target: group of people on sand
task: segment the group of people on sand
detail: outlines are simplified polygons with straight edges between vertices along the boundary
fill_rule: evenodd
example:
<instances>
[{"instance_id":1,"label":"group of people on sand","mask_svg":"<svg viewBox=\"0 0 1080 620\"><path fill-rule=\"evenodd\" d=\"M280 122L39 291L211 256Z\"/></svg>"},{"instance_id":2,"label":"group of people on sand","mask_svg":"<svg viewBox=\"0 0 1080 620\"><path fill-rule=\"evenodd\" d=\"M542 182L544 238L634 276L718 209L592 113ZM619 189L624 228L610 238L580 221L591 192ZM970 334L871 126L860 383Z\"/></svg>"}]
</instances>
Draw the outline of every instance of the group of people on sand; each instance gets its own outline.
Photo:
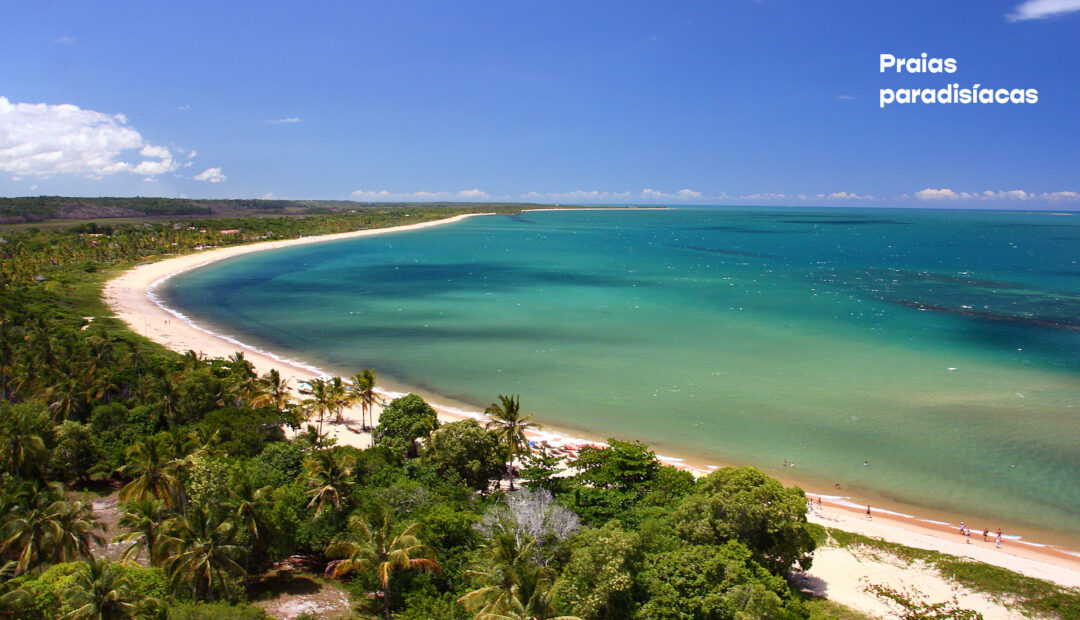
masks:
<instances>
[{"instance_id":1,"label":"group of people on sand","mask_svg":"<svg viewBox=\"0 0 1080 620\"><path fill-rule=\"evenodd\" d=\"M961 520L960 525L960 535L967 539L969 544L971 544L971 531ZM1001 549L1001 529L999 526L997 535L994 540L994 547ZM990 542L990 532L989 528L983 528L983 542ZM866 504L866 516L867 520L874 521L874 515L870 509L869 504ZM814 498L807 497L807 510L814 510ZM784 467L795 467L795 463L788 463L784 458ZM818 510L821 510L821 497L815 500L818 501ZM869 462L863 460L863 467L868 466ZM840 483L836 483L836 488L840 488Z\"/></svg>"},{"instance_id":2,"label":"group of people on sand","mask_svg":"<svg viewBox=\"0 0 1080 620\"><path fill-rule=\"evenodd\" d=\"M967 544L971 544L971 531L966 526L964 521L961 521L959 531L960 535L965 537ZM999 527L996 532L995 541L995 547L1000 549L1002 537L1002 531ZM985 542L989 542L990 533L988 528L984 528L982 535Z\"/></svg>"}]
</instances>

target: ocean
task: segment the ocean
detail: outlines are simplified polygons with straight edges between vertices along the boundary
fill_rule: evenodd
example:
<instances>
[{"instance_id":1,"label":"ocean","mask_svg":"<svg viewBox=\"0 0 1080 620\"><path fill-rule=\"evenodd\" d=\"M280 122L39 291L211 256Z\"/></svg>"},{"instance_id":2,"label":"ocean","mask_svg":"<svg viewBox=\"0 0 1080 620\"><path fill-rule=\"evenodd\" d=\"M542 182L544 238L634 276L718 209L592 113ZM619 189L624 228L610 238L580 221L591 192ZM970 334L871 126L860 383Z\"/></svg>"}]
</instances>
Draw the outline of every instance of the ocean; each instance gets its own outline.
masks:
<instances>
[{"instance_id":1,"label":"ocean","mask_svg":"<svg viewBox=\"0 0 1080 620\"><path fill-rule=\"evenodd\" d=\"M480 411L502 394L520 394L523 409L541 422L591 437L645 440L659 452L709 464L749 464L819 489L921 510L925 514L965 515L974 527L1010 527L1074 535L1080 528L1080 215L974 211L772 208L690 208L661 210L552 211L478 217L442 227L289 248L232 258L171 278L159 292L164 302L216 331L344 375L371 366L383 384Z\"/></svg>"}]
</instances>

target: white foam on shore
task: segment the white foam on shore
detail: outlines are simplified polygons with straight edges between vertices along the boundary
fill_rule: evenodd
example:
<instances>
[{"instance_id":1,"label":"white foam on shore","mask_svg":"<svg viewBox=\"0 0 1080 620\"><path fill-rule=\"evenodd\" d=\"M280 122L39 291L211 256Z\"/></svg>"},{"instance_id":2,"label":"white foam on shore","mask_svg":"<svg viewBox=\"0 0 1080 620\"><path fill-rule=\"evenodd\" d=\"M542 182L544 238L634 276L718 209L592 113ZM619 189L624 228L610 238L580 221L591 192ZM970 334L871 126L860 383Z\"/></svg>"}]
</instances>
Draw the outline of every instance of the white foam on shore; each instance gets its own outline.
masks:
<instances>
[{"instance_id":1,"label":"white foam on shore","mask_svg":"<svg viewBox=\"0 0 1080 620\"><path fill-rule=\"evenodd\" d=\"M265 356L277 362L306 370L318 377L326 377L330 375L318 367L308 363L283 357L273 352L244 342L230 335L213 331L197 323L182 313L165 304L157 295L157 290L160 285L175 275L183 273L198 268L215 261L208 261L167 275L153 282L146 290L146 295L153 304L170 315L177 318L187 325L192 328L240 347Z\"/></svg>"},{"instance_id":2,"label":"white foam on shore","mask_svg":"<svg viewBox=\"0 0 1080 620\"><path fill-rule=\"evenodd\" d=\"M921 518L910 514L879 508L872 508L872 514L884 514L912 520L917 522L953 528L959 528L959 526L947 522L925 518ZM834 504L862 511L866 504L853 502L849 496L827 495L819 495L822 500ZM1025 540L1019 535L1002 534L1001 539L1039 548L1060 550L1052 545L1031 542ZM1080 553L1065 551L1065 552L1080 557ZM972 533L979 534L982 532L969 529ZM989 536L996 536L994 532L990 532Z\"/></svg>"}]
</instances>

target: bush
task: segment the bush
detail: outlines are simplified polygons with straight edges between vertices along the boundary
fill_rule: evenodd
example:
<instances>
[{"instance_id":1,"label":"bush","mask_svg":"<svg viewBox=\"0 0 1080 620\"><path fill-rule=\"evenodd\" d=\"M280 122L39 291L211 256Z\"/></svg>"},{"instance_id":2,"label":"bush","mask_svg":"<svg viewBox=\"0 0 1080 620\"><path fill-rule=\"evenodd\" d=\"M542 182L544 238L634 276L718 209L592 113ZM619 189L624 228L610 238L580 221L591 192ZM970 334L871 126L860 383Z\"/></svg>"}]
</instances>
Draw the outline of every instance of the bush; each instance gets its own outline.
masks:
<instances>
[{"instance_id":1,"label":"bush","mask_svg":"<svg viewBox=\"0 0 1080 620\"><path fill-rule=\"evenodd\" d=\"M257 486L264 486L268 485L277 486L299 479L304 470L303 465L307 455L305 447L295 442L281 441L266 444L263 449L254 460L253 474L257 481Z\"/></svg>"},{"instance_id":2,"label":"bush","mask_svg":"<svg viewBox=\"0 0 1080 620\"><path fill-rule=\"evenodd\" d=\"M719 469L708 476L700 485L701 493L692 495L683 500L672 516L672 523L679 537L692 544L722 544L730 540L740 541L754 553L755 560L777 574L785 573L798 563L804 571L809 568L815 544L807 525L805 495L800 488L784 488L780 482L751 467Z\"/></svg>"},{"instance_id":3,"label":"bush","mask_svg":"<svg viewBox=\"0 0 1080 620\"><path fill-rule=\"evenodd\" d=\"M103 453L97 439L93 434L91 428L81 423L67 420L55 428L56 443L52 456L49 467L53 474L65 481L85 480L103 457Z\"/></svg>"},{"instance_id":4,"label":"bush","mask_svg":"<svg viewBox=\"0 0 1080 620\"><path fill-rule=\"evenodd\" d=\"M232 455L253 457L261 453L268 444L285 441L284 432L281 427L283 420L278 411L269 408L257 409L232 407L213 410L193 427L204 428L210 433L217 432L219 436L216 446Z\"/></svg>"},{"instance_id":5,"label":"bush","mask_svg":"<svg viewBox=\"0 0 1080 620\"><path fill-rule=\"evenodd\" d=\"M489 488L491 480L499 477L503 471L504 456L496 437L473 420L469 419L448 424L432 434L423 454L425 460L433 465L437 471L443 474L453 471L466 485L475 490L484 491Z\"/></svg>"},{"instance_id":6,"label":"bush","mask_svg":"<svg viewBox=\"0 0 1080 620\"><path fill-rule=\"evenodd\" d=\"M75 584L76 574L84 562L69 562L55 565L39 574L33 574L20 577L10 582L11 588L21 587L28 595L23 604L13 611L16 617L29 619L46 618L56 618L72 611L68 603L68 590ZM134 602L151 598L164 599L166 590L164 575L160 568L149 568L131 563L117 563L112 565L119 570L120 574L128 583L128 598Z\"/></svg>"},{"instance_id":7,"label":"bush","mask_svg":"<svg viewBox=\"0 0 1080 620\"><path fill-rule=\"evenodd\" d=\"M559 595L574 614L588 620L630 618L633 607L632 593L634 578L640 567L642 556L638 534L624 531L613 522L601 528L587 531L576 538L572 544L573 552L562 573L564 581Z\"/></svg>"},{"instance_id":8,"label":"bush","mask_svg":"<svg viewBox=\"0 0 1080 620\"><path fill-rule=\"evenodd\" d=\"M387 447L395 452L410 457L415 457L417 453L415 442L418 438L425 437L439 427L437 414L433 408L420 397L414 394L396 399L387 405L379 416L379 422L374 432L374 444Z\"/></svg>"},{"instance_id":9,"label":"bush","mask_svg":"<svg viewBox=\"0 0 1080 620\"><path fill-rule=\"evenodd\" d=\"M784 619L805 618L807 613L800 603L791 599L791 593L784 579L769 572L753 560L751 551L739 542L731 541L721 546L707 545L688 545L676 551L647 556L645 569L640 573L638 580L647 599L638 617L653 619L711 618L718 619L757 618Z\"/></svg>"}]
</instances>

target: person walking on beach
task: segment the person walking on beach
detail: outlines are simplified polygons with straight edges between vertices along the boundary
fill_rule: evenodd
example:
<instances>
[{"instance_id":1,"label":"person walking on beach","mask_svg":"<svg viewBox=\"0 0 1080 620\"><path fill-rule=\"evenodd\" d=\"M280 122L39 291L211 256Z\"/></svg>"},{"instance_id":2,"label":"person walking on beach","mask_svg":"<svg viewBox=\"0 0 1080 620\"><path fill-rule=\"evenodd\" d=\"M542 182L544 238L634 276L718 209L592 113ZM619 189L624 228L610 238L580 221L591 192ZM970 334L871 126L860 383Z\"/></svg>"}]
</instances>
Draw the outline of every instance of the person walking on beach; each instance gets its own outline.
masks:
<instances>
[{"instance_id":1,"label":"person walking on beach","mask_svg":"<svg viewBox=\"0 0 1080 620\"><path fill-rule=\"evenodd\" d=\"M984 528L983 536L984 538L984 542L988 542L988 533L989 535L988 529Z\"/></svg>"},{"instance_id":2,"label":"person walking on beach","mask_svg":"<svg viewBox=\"0 0 1080 620\"><path fill-rule=\"evenodd\" d=\"M996 535L995 546L996 548L1000 549L1001 543L1001 534L999 529L997 536Z\"/></svg>"},{"instance_id":3,"label":"person walking on beach","mask_svg":"<svg viewBox=\"0 0 1080 620\"><path fill-rule=\"evenodd\" d=\"M965 534L966 540L966 544L971 544L970 536L970 532L968 529Z\"/></svg>"},{"instance_id":4,"label":"person walking on beach","mask_svg":"<svg viewBox=\"0 0 1080 620\"><path fill-rule=\"evenodd\" d=\"M963 536L965 534L966 530L965 522L961 521L960 524L959 534Z\"/></svg>"},{"instance_id":5,"label":"person walking on beach","mask_svg":"<svg viewBox=\"0 0 1080 620\"><path fill-rule=\"evenodd\" d=\"M867 519L868 519L872 520L871 509L872 508L868 505L867 504L866 513Z\"/></svg>"}]
</instances>

